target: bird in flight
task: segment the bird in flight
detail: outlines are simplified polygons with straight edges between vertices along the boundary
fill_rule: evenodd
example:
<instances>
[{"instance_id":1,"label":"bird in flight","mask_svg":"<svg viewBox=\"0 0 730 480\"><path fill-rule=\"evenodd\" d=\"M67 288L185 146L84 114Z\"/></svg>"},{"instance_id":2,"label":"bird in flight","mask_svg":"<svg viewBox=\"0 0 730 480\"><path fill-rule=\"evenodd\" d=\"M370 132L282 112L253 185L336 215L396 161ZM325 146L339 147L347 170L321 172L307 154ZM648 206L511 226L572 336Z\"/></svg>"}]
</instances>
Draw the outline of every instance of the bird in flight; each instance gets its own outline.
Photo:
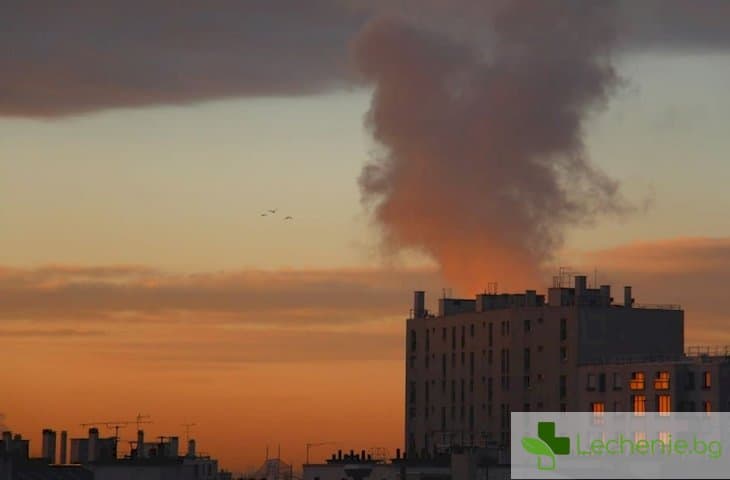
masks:
<instances>
[{"instance_id":1,"label":"bird in flight","mask_svg":"<svg viewBox=\"0 0 730 480\"><path fill-rule=\"evenodd\" d=\"M283 219L286 220L293 220L293 217L291 216L287 216Z\"/></svg>"},{"instance_id":2,"label":"bird in flight","mask_svg":"<svg viewBox=\"0 0 730 480\"><path fill-rule=\"evenodd\" d=\"M269 215L266 213L262 213L259 215L263 217Z\"/></svg>"},{"instance_id":3,"label":"bird in flight","mask_svg":"<svg viewBox=\"0 0 730 480\"><path fill-rule=\"evenodd\" d=\"M269 209L268 212L272 214L275 214L276 213L278 209Z\"/></svg>"}]
</instances>

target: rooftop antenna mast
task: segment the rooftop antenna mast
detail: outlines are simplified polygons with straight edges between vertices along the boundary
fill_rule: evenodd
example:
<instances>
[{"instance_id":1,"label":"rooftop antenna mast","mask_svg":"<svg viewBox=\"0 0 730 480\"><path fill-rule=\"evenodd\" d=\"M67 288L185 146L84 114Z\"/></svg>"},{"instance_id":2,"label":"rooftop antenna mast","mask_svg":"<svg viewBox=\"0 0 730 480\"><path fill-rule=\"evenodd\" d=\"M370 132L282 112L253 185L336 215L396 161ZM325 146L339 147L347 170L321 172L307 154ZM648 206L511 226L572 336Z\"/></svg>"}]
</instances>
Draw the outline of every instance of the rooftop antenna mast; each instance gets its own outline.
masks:
<instances>
[{"instance_id":1,"label":"rooftop antenna mast","mask_svg":"<svg viewBox=\"0 0 730 480\"><path fill-rule=\"evenodd\" d=\"M185 427L185 434L186 442L189 442L190 436L190 428L196 426L196 423L185 423L187 424L182 424L183 427Z\"/></svg>"}]
</instances>

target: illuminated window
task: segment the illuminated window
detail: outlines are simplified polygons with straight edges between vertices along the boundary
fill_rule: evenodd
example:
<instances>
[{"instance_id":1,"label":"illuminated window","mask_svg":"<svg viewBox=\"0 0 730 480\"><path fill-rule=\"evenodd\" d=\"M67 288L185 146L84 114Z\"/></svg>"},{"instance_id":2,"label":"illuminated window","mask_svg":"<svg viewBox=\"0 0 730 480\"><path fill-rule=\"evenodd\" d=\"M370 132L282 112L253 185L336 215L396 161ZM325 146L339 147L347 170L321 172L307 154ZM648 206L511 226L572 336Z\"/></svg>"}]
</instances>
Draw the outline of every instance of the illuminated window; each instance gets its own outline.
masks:
<instances>
[{"instance_id":1,"label":"illuminated window","mask_svg":"<svg viewBox=\"0 0 730 480\"><path fill-rule=\"evenodd\" d=\"M711 388L712 383L711 378L711 372L706 370L703 374L703 388L707 389Z\"/></svg>"},{"instance_id":2,"label":"illuminated window","mask_svg":"<svg viewBox=\"0 0 730 480\"><path fill-rule=\"evenodd\" d=\"M603 414L605 411L605 404L602 402L595 402L591 403L591 409L594 414Z\"/></svg>"},{"instance_id":3,"label":"illuminated window","mask_svg":"<svg viewBox=\"0 0 730 480\"><path fill-rule=\"evenodd\" d=\"M656 373L656 376L654 382L654 390L668 390L670 386L670 375L668 371L661 371Z\"/></svg>"},{"instance_id":4,"label":"illuminated window","mask_svg":"<svg viewBox=\"0 0 730 480\"><path fill-rule=\"evenodd\" d=\"M645 376L643 372L633 372L630 382L630 390L643 390L645 387Z\"/></svg>"},{"instance_id":5,"label":"illuminated window","mask_svg":"<svg viewBox=\"0 0 730 480\"><path fill-rule=\"evenodd\" d=\"M669 416L671 409L671 395L657 395L657 409L660 416Z\"/></svg>"},{"instance_id":6,"label":"illuminated window","mask_svg":"<svg viewBox=\"0 0 730 480\"><path fill-rule=\"evenodd\" d=\"M646 409L646 395L633 395L632 398L633 411L634 415L639 416L644 416Z\"/></svg>"},{"instance_id":7,"label":"illuminated window","mask_svg":"<svg viewBox=\"0 0 730 480\"><path fill-rule=\"evenodd\" d=\"M707 413L710 413L712 410L712 406L710 401L704 401L703 404L703 411Z\"/></svg>"}]
</instances>

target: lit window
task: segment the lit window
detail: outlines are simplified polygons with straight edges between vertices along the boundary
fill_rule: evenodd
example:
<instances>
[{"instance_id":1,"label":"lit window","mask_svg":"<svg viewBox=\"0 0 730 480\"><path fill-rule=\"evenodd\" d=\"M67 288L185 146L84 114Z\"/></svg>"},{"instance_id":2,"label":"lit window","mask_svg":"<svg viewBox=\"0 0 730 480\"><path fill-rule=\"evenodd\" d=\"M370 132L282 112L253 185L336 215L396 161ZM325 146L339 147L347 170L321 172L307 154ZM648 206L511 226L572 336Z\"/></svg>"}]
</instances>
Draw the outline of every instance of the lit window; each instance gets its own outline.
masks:
<instances>
[{"instance_id":1,"label":"lit window","mask_svg":"<svg viewBox=\"0 0 730 480\"><path fill-rule=\"evenodd\" d=\"M704 401L703 404L703 411L707 413L710 413L712 410L711 402L709 401Z\"/></svg>"},{"instance_id":2,"label":"lit window","mask_svg":"<svg viewBox=\"0 0 730 480\"><path fill-rule=\"evenodd\" d=\"M657 405L658 411L660 416L669 416L671 409L671 399L670 395L657 395Z\"/></svg>"},{"instance_id":3,"label":"lit window","mask_svg":"<svg viewBox=\"0 0 730 480\"><path fill-rule=\"evenodd\" d=\"M630 382L630 390L643 390L645 387L645 376L643 372L633 372Z\"/></svg>"},{"instance_id":4,"label":"lit window","mask_svg":"<svg viewBox=\"0 0 730 480\"><path fill-rule=\"evenodd\" d=\"M703 388L707 389L711 388L712 383L711 378L711 372L709 371L705 371L703 375Z\"/></svg>"},{"instance_id":5,"label":"lit window","mask_svg":"<svg viewBox=\"0 0 730 480\"><path fill-rule=\"evenodd\" d=\"M605 404L602 402L595 402L591 403L591 409L594 414L603 414L605 411Z\"/></svg>"},{"instance_id":6,"label":"lit window","mask_svg":"<svg viewBox=\"0 0 730 480\"><path fill-rule=\"evenodd\" d=\"M670 387L670 375L668 371L661 371L656 373L656 376L654 382L654 390L668 390Z\"/></svg>"},{"instance_id":7,"label":"lit window","mask_svg":"<svg viewBox=\"0 0 730 480\"><path fill-rule=\"evenodd\" d=\"M646 409L646 395L633 395L632 398L633 411L634 415L639 416L644 416Z\"/></svg>"}]
</instances>

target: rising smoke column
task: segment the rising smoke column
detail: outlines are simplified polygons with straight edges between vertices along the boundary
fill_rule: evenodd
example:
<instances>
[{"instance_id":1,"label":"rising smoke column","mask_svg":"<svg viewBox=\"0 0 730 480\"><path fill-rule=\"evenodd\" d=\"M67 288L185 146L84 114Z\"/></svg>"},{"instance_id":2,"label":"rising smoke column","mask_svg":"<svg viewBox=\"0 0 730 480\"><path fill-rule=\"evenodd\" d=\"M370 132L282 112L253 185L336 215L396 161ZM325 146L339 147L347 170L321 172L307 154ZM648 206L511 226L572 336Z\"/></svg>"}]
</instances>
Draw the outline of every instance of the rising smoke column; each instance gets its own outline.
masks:
<instances>
[{"instance_id":1,"label":"rising smoke column","mask_svg":"<svg viewBox=\"0 0 730 480\"><path fill-rule=\"evenodd\" d=\"M376 86L365 124L382 150L362 169L360 184L364 203L374 209L374 217L382 229L386 249L416 249L430 254L440 265L446 278L469 293L483 288L490 280L512 288L538 285L540 268L561 245L566 227L592 221L600 214L621 212L626 209L618 193L618 185L589 162L582 139L584 121L591 110L604 104L618 80L609 59L615 40L613 5L595 2L507 2L492 8L485 17L485 29L491 29L490 45L461 39L395 18L380 18L369 23L352 43L355 62L361 73Z\"/></svg>"}]
</instances>

